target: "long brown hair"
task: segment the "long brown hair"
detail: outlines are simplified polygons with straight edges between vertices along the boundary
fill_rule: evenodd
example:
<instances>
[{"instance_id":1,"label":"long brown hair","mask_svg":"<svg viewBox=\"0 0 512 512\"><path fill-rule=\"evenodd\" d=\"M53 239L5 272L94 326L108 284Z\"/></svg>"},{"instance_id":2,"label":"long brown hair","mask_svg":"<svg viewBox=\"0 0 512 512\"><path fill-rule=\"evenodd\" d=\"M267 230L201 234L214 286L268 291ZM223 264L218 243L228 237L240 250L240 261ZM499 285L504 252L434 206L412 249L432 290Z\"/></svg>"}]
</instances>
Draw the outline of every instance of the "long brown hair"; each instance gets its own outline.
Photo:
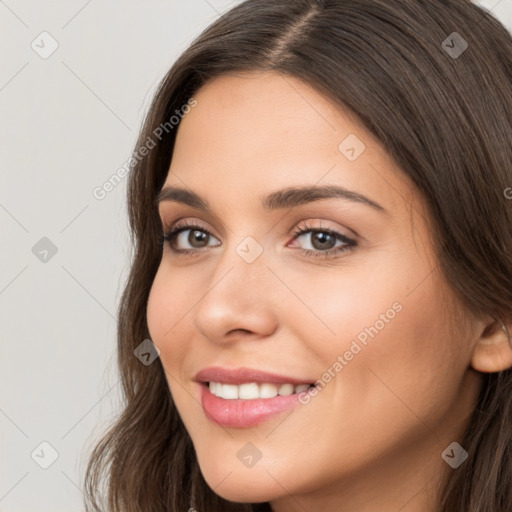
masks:
<instances>
[{"instance_id":1,"label":"long brown hair","mask_svg":"<svg viewBox=\"0 0 512 512\"><path fill-rule=\"evenodd\" d=\"M512 318L512 203L505 192L512 184L512 39L510 33L488 12L465 0L248 0L232 8L207 28L177 60L161 83L148 112L136 147L128 187L128 206L134 252L131 270L118 311L118 362L125 401L123 412L94 448L84 479L87 511L135 512L186 511L192 506L200 512L270 510L269 504L242 504L229 502L214 494L202 477L191 440L172 401L161 360L145 366L134 355L135 348L150 336L146 320L147 299L161 258L161 227L154 201L166 178L180 118L200 87L214 77L248 71L274 71L298 78L357 115L367 129L372 132L427 199L430 209L430 222L442 272L466 310L508 321ZM465 463L452 473L439 492L439 512L508 512L512 510L512 369L483 375L481 393L462 444L470 456ZM151 142L156 146L140 157Z\"/></svg>"}]
</instances>

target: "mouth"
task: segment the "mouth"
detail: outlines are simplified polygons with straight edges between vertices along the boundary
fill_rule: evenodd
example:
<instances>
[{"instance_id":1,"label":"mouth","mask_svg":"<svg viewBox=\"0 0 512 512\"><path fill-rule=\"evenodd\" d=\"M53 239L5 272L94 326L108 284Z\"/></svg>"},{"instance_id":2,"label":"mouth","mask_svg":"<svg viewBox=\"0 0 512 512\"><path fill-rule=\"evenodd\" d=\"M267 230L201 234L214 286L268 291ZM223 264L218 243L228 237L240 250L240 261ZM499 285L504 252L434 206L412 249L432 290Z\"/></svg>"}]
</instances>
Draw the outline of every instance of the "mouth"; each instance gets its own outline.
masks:
<instances>
[{"instance_id":1,"label":"mouth","mask_svg":"<svg viewBox=\"0 0 512 512\"><path fill-rule=\"evenodd\" d=\"M266 421L278 414L291 409L304 402L308 403L307 395L316 385L308 380L247 367L229 368L215 366L202 369L194 378L199 386L203 411L206 417L211 421L222 426L243 428L253 426Z\"/></svg>"},{"instance_id":2,"label":"mouth","mask_svg":"<svg viewBox=\"0 0 512 512\"><path fill-rule=\"evenodd\" d=\"M268 382L251 382L238 384L234 384L222 382L209 381L202 384L209 389L210 393L225 400L235 400L240 399L244 400L271 399L280 396L298 395L316 386L313 384L306 383L302 384L284 383L279 384Z\"/></svg>"},{"instance_id":3,"label":"mouth","mask_svg":"<svg viewBox=\"0 0 512 512\"><path fill-rule=\"evenodd\" d=\"M315 385L305 384L293 385L289 383L283 383L278 385L271 383L244 383L236 385L209 381L200 384L201 404L206 418L212 422L225 427L244 428L253 427L297 406L309 402L307 395Z\"/></svg>"}]
</instances>

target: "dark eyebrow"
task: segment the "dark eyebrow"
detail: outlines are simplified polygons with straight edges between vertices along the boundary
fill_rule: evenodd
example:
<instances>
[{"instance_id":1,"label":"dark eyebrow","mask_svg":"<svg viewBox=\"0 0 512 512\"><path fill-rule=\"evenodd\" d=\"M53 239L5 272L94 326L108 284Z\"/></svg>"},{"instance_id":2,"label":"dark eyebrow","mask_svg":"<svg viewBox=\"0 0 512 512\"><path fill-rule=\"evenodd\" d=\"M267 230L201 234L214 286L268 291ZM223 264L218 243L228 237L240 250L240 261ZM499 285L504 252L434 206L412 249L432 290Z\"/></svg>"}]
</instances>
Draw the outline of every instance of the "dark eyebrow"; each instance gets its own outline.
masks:
<instances>
[{"instance_id":1,"label":"dark eyebrow","mask_svg":"<svg viewBox=\"0 0 512 512\"><path fill-rule=\"evenodd\" d=\"M385 214L390 214L387 210L376 202L363 195L335 185L326 185L324 186L315 186L293 187L284 189L271 193L265 197L261 198L262 205L265 210L273 210L289 208L319 200L333 198L339 198L365 204ZM182 203L206 212L210 212L210 208L208 202L193 192L183 188L175 187L165 187L157 195L154 202L157 207L163 201L173 201Z\"/></svg>"}]
</instances>

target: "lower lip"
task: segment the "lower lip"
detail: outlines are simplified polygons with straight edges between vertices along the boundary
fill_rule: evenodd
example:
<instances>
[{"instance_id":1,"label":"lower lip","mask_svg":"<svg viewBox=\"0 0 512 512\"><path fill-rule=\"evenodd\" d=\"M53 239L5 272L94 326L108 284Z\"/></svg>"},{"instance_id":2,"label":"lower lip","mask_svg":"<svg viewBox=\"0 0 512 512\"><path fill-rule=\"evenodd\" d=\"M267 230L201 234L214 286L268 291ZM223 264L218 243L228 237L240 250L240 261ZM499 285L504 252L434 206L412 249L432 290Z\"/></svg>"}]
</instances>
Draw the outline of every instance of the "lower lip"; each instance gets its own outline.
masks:
<instances>
[{"instance_id":1,"label":"lower lip","mask_svg":"<svg viewBox=\"0 0 512 512\"><path fill-rule=\"evenodd\" d=\"M207 385L201 384L201 402L206 415L210 420L220 425L228 427L249 427L259 424L284 411L292 408L299 404L299 398L300 394L294 394L286 396L277 396L273 398L263 399L223 399L211 393Z\"/></svg>"}]
</instances>

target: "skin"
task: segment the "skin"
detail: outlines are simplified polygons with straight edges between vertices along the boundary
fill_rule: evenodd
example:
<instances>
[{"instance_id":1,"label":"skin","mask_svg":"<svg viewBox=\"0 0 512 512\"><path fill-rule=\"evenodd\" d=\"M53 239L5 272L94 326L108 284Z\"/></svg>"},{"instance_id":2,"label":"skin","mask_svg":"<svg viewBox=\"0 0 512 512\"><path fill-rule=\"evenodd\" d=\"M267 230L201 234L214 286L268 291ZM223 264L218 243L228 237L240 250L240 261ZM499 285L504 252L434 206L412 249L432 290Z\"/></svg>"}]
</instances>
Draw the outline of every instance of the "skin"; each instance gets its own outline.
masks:
<instances>
[{"instance_id":1,"label":"skin","mask_svg":"<svg viewBox=\"0 0 512 512\"><path fill-rule=\"evenodd\" d=\"M350 114L298 79L271 72L223 76L208 83L195 94L198 105L181 121L166 185L189 188L211 204L212 215L174 201L162 201L158 210L166 229L182 218L193 221L212 234L195 256L174 254L167 243L148 300L147 319L152 340L158 346L173 400L192 439L205 480L216 493L229 500L243 502L270 501L274 511L435 512L436 485L453 470L440 456L448 444L461 439L481 383L481 371L497 371L512 365L505 334L488 319L463 313L441 274L427 221L429 214L422 196L373 136ZM195 374L206 366L252 367L313 382L321 378L366 327L373 326L396 302L403 307L350 361L308 402L252 428L224 428L206 419ZM367 196L386 208L387 215L365 204L337 198L324 199L285 210L265 211L259 197L290 186L335 184ZM294 239L292 230L306 221L309 228L330 228L355 240L358 246L327 258L301 254L301 249L323 251L310 232ZM249 235L260 244L263 253L249 265L237 254L236 247ZM355 134L367 147L357 159L351 162L337 147L350 134ZM253 467L244 467L236 454L247 442L253 443L263 456ZM186 231L178 243L180 249L194 249Z\"/></svg>"}]
</instances>

